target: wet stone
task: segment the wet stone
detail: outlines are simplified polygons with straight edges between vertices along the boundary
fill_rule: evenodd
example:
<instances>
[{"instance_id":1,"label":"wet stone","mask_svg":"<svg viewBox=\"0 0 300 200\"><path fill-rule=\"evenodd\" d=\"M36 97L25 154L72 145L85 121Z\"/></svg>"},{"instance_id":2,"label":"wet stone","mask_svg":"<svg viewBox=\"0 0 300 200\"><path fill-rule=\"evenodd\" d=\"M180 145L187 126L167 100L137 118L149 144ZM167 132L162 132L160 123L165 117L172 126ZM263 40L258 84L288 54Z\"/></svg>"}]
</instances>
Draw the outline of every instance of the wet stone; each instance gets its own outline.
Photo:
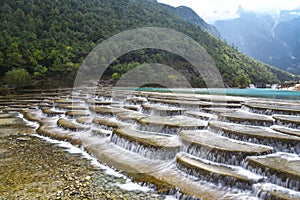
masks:
<instances>
[{"instance_id":1,"label":"wet stone","mask_svg":"<svg viewBox=\"0 0 300 200\"><path fill-rule=\"evenodd\" d=\"M271 127L273 130L286 134L300 137L300 130L298 129L294 129L282 126L275 125Z\"/></svg>"},{"instance_id":2,"label":"wet stone","mask_svg":"<svg viewBox=\"0 0 300 200\"><path fill-rule=\"evenodd\" d=\"M248 124L253 125L262 125L266 126L273 125L274 121L274 120L272 117L265 115L256 114L240 110L230 112L222 113L218 116L222 119L227 120L231 122Z\"/></svg>"},{"instance_id":3,"label":"wet stone","mask_svg":"<svg viewBox=\"0 0 300 200\"><path fill-rule=\"evenodd\" d=\"M56 108L68 110L77 110L75 111L80 110L84 110L88 109L80 104L68 105L70 104L59 104L55 106L57 107Z\"/></svg>"},{"instance_id":4,"label":"wet stone","mask_svg":"<svg viewBox=\"0 0 300 200\"><path fill-rule=\"evenodd\" d=\"M235 187L241 189L251 189L253 183L263 180L263 176L258 176L249 172L244 172L244 174L242 172L244 169L236 167L218 164L194 157L183 153L181 153L176 156L176 163L178 168L183 171L193 176L197 176L203 180L214 183L218 185L220 184L226 187L226 186ZM252 178L248 175L251 174Z\"/></svg>"},{"instance_id":5,"label":"wet stone","mask_svg":"<svg viewBox=\"0 0 300 200\"><path fill-rule=\"evenodd\" d=\"M185 95L187 94L171 93L167 93L153 92L149 92L147 93L145 93L145 95L148 94L146 95L150 98L147 99L152 98L162 99L173 100L171 99L176 100L182 100L193 101L197 101L200 99L195 96L197 95L189 94Z\"/></svg>"},{"instance_id":6,"label":"wet stone","mask_svg":"<svg viewBox=\"0 0 300 200\"><path fill-rule=\"evenodd\" d=\"M190 111L186 111L184 114L188 116L197 118L203 120L209 120L213 118L214 116L213 114L202 112Z\"/></svg>"},{"instance_id":7,"label":"wet stone","mask_svg":"<svg viewBox=\"0 0 300 200\"><path fill-rule=\"evenodd\" d=\"M21 121L19 118L0 118L0 126L10 125L14 125L22 122Z\"/></svg>"},{"instance_id":8,"label":"wet stone","mask_svg":"<svg viewBox=\"0 0 300 200\"><path fill-rule=\"evenodd\" d=\"M110 137L112 133L113 132L109 130L97 129L92 129L92 133L97 136L102 137L100 138Z\"/></svg>"},{"instance_id":9,"label":"wet stone","mask_svg":"<svg viewBox=\"0 0 300 200\"><path fill-rule=\"evenodd\" d=\"M102 117L96 117L91 121L95 124L101 127L107 128L111 128L109 129L112 130L116 128L124 127L129 126L129 125L123 122L120 122L116 120L108 118Z\"/></svg>"},{"instance_id":10,"label":"wet stone","mask_svg":"<svg viewBox=\"0 0 300 200\"><path fill-rule=\"evenodd\" d=\"M137 111L140 109L140 106L134 105L124 105L123 107L126 109L130 110Z\"/></svg>"},{"instance_id":11,"label":"wet stone","mask_svg":"<svg viewBox=\"0 0 300 200\"><path fill-rule=\"evenodd\" d=\"M32 139L29 137L20 137L16 138L16 141L19 142L24 142L29 141Z\"/></svg>"},{"instance_id":12,"label":"wet stone","mask_svg":"<svg viewBox=\"0 0 300 200\"><path fill-rule=\"evenodd\" d=\"M87 100L87 103L92 106L107 106L118 105L121 103L112 101L108 100L110 101L100 100Z\"/></svg>"},{"instance_id":13,"label":"wet stone","mask_svg":"<svg viewBox=\"0 0 300 200\"><path fill-rule=\"evenodd\" d=\"M159 105L155 104L142 104L143 112L147 114L154 114L162 116L168 116L181 115L186 109L174 107L164 106Z\"/></svg>"},{"instance_id":14,"label":"wet stone","mask_svg":"<svg viewBox=\"0 0 300 200\"><path fill-rule=\"evenodd\" d=\"M147 99L143 97L128 97L130 98L126 98L125 102L130 104L137 105L141 104L148 101L147 100Z\"/></svg>"},{"instance_id":15,"label":"wet stone","mask_svg":"<svg viewBox=\"0 0 300 200\"><path fill-rule=\"evenodd\" d=\"M210 160L214 162L217 162L226 164L241 165L241 164L247 156L254 155L263 155L269 153L273 151L272 147L243 142L236 140L230 139L215 133L204 130L196 130L194 131L182 131L180 134L180 138L184 145L184 151L193 155L199 157Z\"/></svg>"},{"instance_id":16,"label":"wet stone","mask_svg":"<svg viewBox=\"0 0 300 200\"><path fill-rule=\"evenodd\" d=\"M128 122L134 122L134 123L140 120L145 117L148 117L148 115L143 114L139 112L124 112L126 113L121 113L117 114L117 118L123 121Z\"/></svg>"},{"instance_id":17,"label":"wet stone","mask_svg":"<svg viewBox=\"0 0 300 200\"><path fill-rule=\"evenodd\" d=\"M73 104L78 104L83 103L81 101L77 101L66 99L59 99L55 100L55 103L60 104L70 104L68 105Z\"/></svg>"},{"instance_id":18,"label":"wet stone","mask_svg":"<svg viewBox=\"0 0 300 200\"><path fill-rule=\"evenodd\" d=\"M237 111L237 109L223 108L203 108L203 110L209 113L221 114L224 113L231 113Z\"/></svg>"},{"instance_id":19,"label":"wet stone","mask_svg":"<svg viewBox=\"0 0 300 200\"><path fill-rule=\"evenodd\" d=\"M235 139L249 142L258 144L269 145L273 147L277 150L286 152L295 153L300 153L300 138L295 136L281 133L268 128L257 126L244 125L215 121L210 121L209 124L209 128L215 131L220 132L226 136Z\"/></svg>"},{"instance_id":20,"label":"wet stone","mask_svg":"<svg viewBox=\"0 0 300 200\"><path fill-rule=\"evenodd\" d=\"M262 174L268 178L266 179L270 182L283 187L289 188L293 190L300 191L300 157L295 154L280 153L277 153L264 156L258 156L248 157L246 161L248 169L252 172Z\"/></svg>"},{"instance_id":21,"label":"wet stone","mask_svg":"<svg viewBox=\"0 0 300 200\"><path fill-rule=\"evenodd\" d=\"M8 106L11 108L22 109L26 109L32 107L32 105L24 105L20 104L22 105L15 104Z\"/></svg>"},{"instance_id":22,"label":"wet stone","mask_svg":"<svg viewBox=\"0 0 300 200\"><path fill-rule=\"evenodd\" d=\"M271 102L265 103L267 104L259 103L254 103L248 102L250 103L244 103L243 105L251 109L252 109L252 111L262 114L267 114L271 115L276 113L277 114L287 114L296 115L300 114L300 110L299 107L300 105L278 104L275 102L269 103Z\"/></svg>"},{"instance_id":23,"label":"wet stone","mask_svg":"<svg viewBox=\"0 0 300 200\"><path fill-rule=\"evenodd\" d=\"M113 116L119 113L126 112L127 112L127 110L120 108L109 107L103 106L90 106L90 110L98 114L106 115L111 116Z\"/></svg>"},{"instance_id":24,"label":"wet stone","mask_svg":"<svg viewBox=\"0 0 300 200\"><path fill-rule=\"evenodd\" d=\"M5 118L13 118L17 117L18 114L16 113L0 113L0 119Z\"/></svg>"},{"instance_id":25,"label":"wet stone","mask_svg":"<svg viewBox=\"0 0 300 200\"><path fill-rule=\"evenodd\" d=\"M179 100L170 98L170 99L153 98L149 98L147 99L151 102L157 103L161 103L165 104L170 105L180 106L185 108L186 107L204 108L212 106L211 105L211 103L207 102L200 101L195 99L196 100Z\"/></svg>"},{"instance_id":26,"label":"wet stone","mask_svg":"<svg viewBox=\"0 0 300 200\"><path fill-rule=\"evenodd\" d=\"M244 102L245 99L243 97L231 96L214 95L197 95L196 97L201 100L205 101L216 102L221 103L219 102L230 104L239 104L243 102Z\"/></svg>"},{"instance_id":27,"label":"wet stone","mask_svg":"<svg viewBox=\"0 0 300 200\"><path fill-rule=\"evenodd\" d=\"M262 199L275 199L294 200L299 200L300 198L300 192L296 192L292 190L282 187L269 183L260 183L254 185L256 196L257 196Z\"/></svg>"},{"instance_id":28,"label":"wet stone","mask_svg":"<svg viewBox=\"0 0 300 200\"><path fill-rule=\"evenodd\" d=\"M53 104L45 103L40 103L36 105L41 109L46 108L52 108L53 106Z\"/></svg>"},{"instance_id":29,"label":"wet stone","mask_svg":"<svg viewBox=\"0 0 300 200\"><path fill-rule=\"evenodd\" d=\"M114 145L103 142L86 148L87 150L97 157L100 161L121 171L133 178L136 182L142 182L155 185L158 192L170 194L175 194L179 191L181 195L188 199L193 196L197 199L205 199L218 200L225 196L227 200L234 200L240 197L249 197L249 194L235 194L234 192L221 190L210 185L202 184L197 180L191 179L183 173L179 173L179 170L168 162L163 162L160 160L148 159L136 153L131 152Z\"/></svg>"},{"instance_id":30,"label":"wet stone","mask_svg":"<svg viewBox=\"0 0 300 200\"><path fill-rule=\"evenodd\" d=\"M296 116L282 115L273 115L273 117L276 121L277 125L279 122L279 125L282 124L291 128L300 128L300 116Z\"/></svg>"},{"instance_id":31,"label":"wet stone","mask_svg":"<svg viewBox=\"0 0 300 200\"><path fill-rule=\"evenodd\" d=\"M74 110L69 110L71 111L67 111L65 114L70 117L74 118L81 117L85 117L90 115L90 114L84 111Z\"/></svg>"},{"instance_id":32,"label":"wet stone","mask_svg":"<svg viewBox=\"0 0 300 200\"><path fill-rule=\"evenodd\" d=\"M61 118L61 119L58 120L57 123L58 126L68 130L77 131L82 131L88 129L85 127L75 123L70 120Z\"/></svg>"},{"instance_id":33,"label":"wet stone","mask_svg":"<svg viewBox=\"0 0 300 200\"><path fill-rule=\"evenodd\" d=\"M36 131L38 134L44 136L52 138L58 140L63 141L67 141L74 145L82 145L82 141L74 136L74 135L68 127L60 127L67 131L63 131L57 128L57 126L46 124L44 125L39 127ZM58 126L59 128L59 125Z\"/></svg>"},{"instance_id":34,"label":"wet stone","mask_svg":"<svg viewBox=\"0 0 300 200\"><path fill-rule=\"evenodd\" d=\"M115 129L112 136L111 141L116 144L126 149L134 152L139 153L146 157L153 159L173 159L177 153L180 149L180 145L177 137L164 136L157 134L146 132L135 130L131 128L123 128L121 129Z\"/></svg>"},{"instance_id":35,"label":"wet stone","mask_svg":"<svg viewBox=\"0 0 300 200\"><path fill-rule=\"evenodd\" d=\"M140 125L141 130L155 132L159 132L173 134L177 134L182 130L199 129L203 129L207 126L207 122L202 120L197 119L184 116L169 116L165 117L153 116L148 116L137 121Z\"/></svg>"},{"instance_id":36,"label":"wet stone","mask_svg":"<svg viewBox=\"0 0 300 200\"><path fill-rule=\"evenodd\" d=\"M58 111L46 108L43 108L42 111L45 115L51 117L57 115L61 115L65 113L62 111Z\"/></svg>"},{"instance_id":37,"label":"wet stone","mask_svg":"<svg viewBox=\"0 0 300 200\"><path fill-rule=\"evenodd\" d=\"M6 113L15 112L20 112L24 109L20 108L6 107L2 109L1 110Z\"/></svg>"},{"instance_id":38,"label":"wet stone","mask_svg":"<svg viewBox=\"0 0 300 200\"><path fill-rule=\"evenodd\" d=\"M80 117L76 118L76 121L79 123L83 124L87 124L88 125L92 123L92 118L88 117Z\"/></svg>"}]
</instances>

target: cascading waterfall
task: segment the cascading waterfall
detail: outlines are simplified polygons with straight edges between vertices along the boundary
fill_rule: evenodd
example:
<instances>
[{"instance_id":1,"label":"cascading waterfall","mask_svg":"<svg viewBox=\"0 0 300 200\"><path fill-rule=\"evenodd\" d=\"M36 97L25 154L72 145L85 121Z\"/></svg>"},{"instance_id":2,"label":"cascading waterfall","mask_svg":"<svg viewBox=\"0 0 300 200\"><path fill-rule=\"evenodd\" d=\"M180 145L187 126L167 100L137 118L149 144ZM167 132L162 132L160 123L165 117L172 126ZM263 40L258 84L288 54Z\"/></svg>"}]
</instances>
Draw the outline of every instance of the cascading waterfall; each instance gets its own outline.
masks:
<instances>
[{"instance_id":1,"label":"cascading waterfall","mask_svg":"<svg viewBox=\"0 0 300 200\"><path fill-rule=\"evenodd\" d=\"M232 139L251 143L264 145L268 145L274 148L276 151L283 152L291 153L300 154L300 145L299 141L294 141L290 140L286 141L281 141L277 139L258 136L252 135L247 135L239 133L222 130L219 129L214 127L209 127L209 130L213 131L219 134L229 138Z\"/></svg>"},{"instance_id":2,"label":"cascading waterfall","mask_svg":"<svg viewBox=\"0 0 300 200\"><path fill-rule=\"evenodd\" d=\"M284 104L272 105L273 109L254 108L259 107L263 99L251 108L245 104L249 99L242 100L228 97L230 103L207 101L208 97L204 95L194 95L190 98L186 95L177 94L177 100L171 95L163 93L157 93L151 96L151 92L138 92L130 91L128 96L125 91L121 91L102 88L70 94L59 94L55 97L45 94L45 98L36 99L37 103L30 103L34 108L24 108L20 106L19 111L23 109L34 114L33 120L39 122L41 128L47 131L48 136L79 142L85 149L93 154L102 162L128 174L135 174L132 169L138 169L147 184L153 184L166 189L162 192L176 194L177 199L220 199L224 197L228 199L242 199L246 197L255 198L256 195L263 198L273 198L275 194L271 192L272 187L266 187L262 189L254 186L261 184L273 184L291 197L299 192L300 184L300 177L291 175L287 178L282 177L282 171L254 164L249 161L259 159L262 155L267 156L275 152L286 152L295 155L300 153L300 142L296 140L297 136L293 136L269 130L270 125L275 125L292 128L299 129L295 124L273 119L275 114L290 116L298 116L285 108ZM231 152L227 149L222 150L222 146L197 146L192 141L188 142L179 139L178 143L172 144L170 138L180 138L182 133L187 130L192 131L205 130L229 139L256 145L262 145L275 149L256 154L248 154L244 148L239 152ZM260 130L268 132L268 137L249 132L245 133L242 126L241 132L227 130L225 125L214 126L213 121L230 123L229 127L244 125L269 128ZM248 120L234 120L233 115L222 112L222 108L247 115L252 118ZM135 133L127 132L125 136L113 132L125 126L139 132L143 136L138 137ZM88 113L80 124L77 115L69 115L65 113L72 110L72 104L75 111ZM63 126L57 125L59 119L66 120L69 124ZM159 136L161 141L150 143L150 138ZM220 112L209 112L214 106L218 106ZM292 166L291 162L300 162L297 158L295 161L287 161L287 166ZM187 155L181 161L177 158L182 154ZM105 119L106 122L94 120L98 118ZM82 131L78 130L76 126L86 128ZM25 103L15 101L16 106ZM274 161L269 159L267 164L271 165ZM253 178L254 174L263 178ZM168 170L162 170L168 165ZM275 153L275 157L281 155ZM75 129L69 127L74 125Z\"/></svg>"},{"instance_id":3,"label":"cascading waterfall","mask_svg":"<svg viewBox=\"0 0 300 200\"><path fill-rule=\"evenodd\" d=\"M137 143L138 142L130 141L115 134L113 134L110 141L115 144L125 149L139 154L147 158L152 159L167 160L171 160L175 157L176 153L177 152L168 151L167 149L161 148L156 149L152 147L146 147Z\"/></svg>"},{"instance_id":4,"label":"cascading waterfall","mask_svg":"<svg viewBox=\"0 0 300 200\"><path fill-rule=\"evenodd\" d=\"M217 152L210 148L207 148L191 146L183 145L183 151L188 153L194 156L205 159L211 161L220 163L225 164L234 165L238 165L239 167L243 161L243 156L241 155L227 155L225 151L224 153Z\"/></svg>"}]
</instances>

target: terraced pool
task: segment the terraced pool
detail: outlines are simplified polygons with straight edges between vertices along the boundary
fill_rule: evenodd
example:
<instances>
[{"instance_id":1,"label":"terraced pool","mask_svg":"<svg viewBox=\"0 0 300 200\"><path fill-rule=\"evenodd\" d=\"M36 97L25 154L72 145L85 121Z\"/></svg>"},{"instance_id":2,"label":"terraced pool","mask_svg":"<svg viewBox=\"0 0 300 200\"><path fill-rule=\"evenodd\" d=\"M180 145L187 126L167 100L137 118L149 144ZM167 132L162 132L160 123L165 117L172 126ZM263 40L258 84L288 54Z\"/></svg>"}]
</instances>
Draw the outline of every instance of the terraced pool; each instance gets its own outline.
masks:
<instances>
[{"instance_id":1,"label":"terraced pool","mask_svg":"<svg viewBox=\"0 0 300 200\"><path fill-rule=\"evenodd\" d=\"M194 94L181 90L177 93L158 90L135 90L103 88L87 88L74 91L65 90L48 93L13 96L0 98L0 122L13 124L16 119L9 116L13 113L21 113L27 120L38 123L37 134L61 141L66 141L83 149L94 157L102 164L113 168L136 182L154 186L160 194L174 195L174 198L183 199L300 199L300 139L299 135L300 121L300 97L299 93L293 93L288 99L277 99L286 92L272 93L274 98L257 98L262 93L255 95L223 96L217 95L217 89L213 94L200 94L200 90Z\"/></svg>"}]
</instances>

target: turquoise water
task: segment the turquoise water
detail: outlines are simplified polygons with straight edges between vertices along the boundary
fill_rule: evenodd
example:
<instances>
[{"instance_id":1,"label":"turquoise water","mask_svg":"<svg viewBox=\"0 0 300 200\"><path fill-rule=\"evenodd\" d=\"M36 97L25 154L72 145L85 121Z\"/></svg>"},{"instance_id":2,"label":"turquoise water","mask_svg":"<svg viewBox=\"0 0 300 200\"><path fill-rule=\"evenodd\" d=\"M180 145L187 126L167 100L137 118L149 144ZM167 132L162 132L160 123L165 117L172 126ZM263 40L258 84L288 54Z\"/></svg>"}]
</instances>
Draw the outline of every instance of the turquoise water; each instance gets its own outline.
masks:
<instances>
[{"instance_id":1,"label":"turquoise water","mask_svg":"<svg viewBox=\"0 0 300 200\"><path fill-rule=\"evenodd\" d=\"M270 98L279 99L296 100L300 100L300 92L284 90L266 89L259 89L255 88L255 89L210 89L209 92L208 92L207 88L206 91L202 89L196 90L196 93L203 94L223 94L225 90L226 95L235 96L257 97Z\"/></svg>"},{"instance_id":2,"label":"turquoise water","mask_svg":"<svg viewBox=\"0 0 300 200\"><path fill-rule=\"evenodd\" d=\"M300 92L294 91L285 90L265 89L257 89L259 88L249 89L199 89L180 89L158 88L140 88L136 90L142 91L163 92L169 92L190 93L204 94L225 95L236 96L253 97L272 98L277 99L296 100L300 100Z\"/></svg>"}]
</instances>

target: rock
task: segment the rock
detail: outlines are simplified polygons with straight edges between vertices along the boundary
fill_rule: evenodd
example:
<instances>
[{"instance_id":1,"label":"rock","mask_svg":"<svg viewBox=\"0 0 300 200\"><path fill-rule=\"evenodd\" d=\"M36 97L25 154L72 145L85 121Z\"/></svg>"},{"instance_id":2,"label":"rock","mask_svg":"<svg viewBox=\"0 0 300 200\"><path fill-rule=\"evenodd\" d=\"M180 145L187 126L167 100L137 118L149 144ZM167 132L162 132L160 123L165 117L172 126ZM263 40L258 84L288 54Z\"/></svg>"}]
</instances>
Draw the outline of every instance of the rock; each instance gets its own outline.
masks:
<instances>
[{"instance_id":1,"label":"rock","mask_svg":"<svg viewBox=\"0 0 300 200\"><path fill-rule=\"evenodd\" d=\"M85 179L86 181L90 181L91 179L90 175L89 177L88 175Z\"/></svg>"},{"instance_id":2,"label":"rock","mask_svg":"<svg viewBox=\"0 0 300 200\"><path fill-rule=\"evenodd\" d=\"M16 124L21 121L19 118L0 118L0 126L4 126L5 124L5 126L9 125L13 125Z\"/></svg>"},{"instance_id":3,"label":"rock","mask_svg":"<svg viewBox=\"0 0 300 200\"><path fill-rule=\"evenodd\" d=\"M17 140L17 142L21 142L24 141L22 142L29 141L32 139L30 137L19 137L15 140Z\"/></svg>"}]
</instances>

